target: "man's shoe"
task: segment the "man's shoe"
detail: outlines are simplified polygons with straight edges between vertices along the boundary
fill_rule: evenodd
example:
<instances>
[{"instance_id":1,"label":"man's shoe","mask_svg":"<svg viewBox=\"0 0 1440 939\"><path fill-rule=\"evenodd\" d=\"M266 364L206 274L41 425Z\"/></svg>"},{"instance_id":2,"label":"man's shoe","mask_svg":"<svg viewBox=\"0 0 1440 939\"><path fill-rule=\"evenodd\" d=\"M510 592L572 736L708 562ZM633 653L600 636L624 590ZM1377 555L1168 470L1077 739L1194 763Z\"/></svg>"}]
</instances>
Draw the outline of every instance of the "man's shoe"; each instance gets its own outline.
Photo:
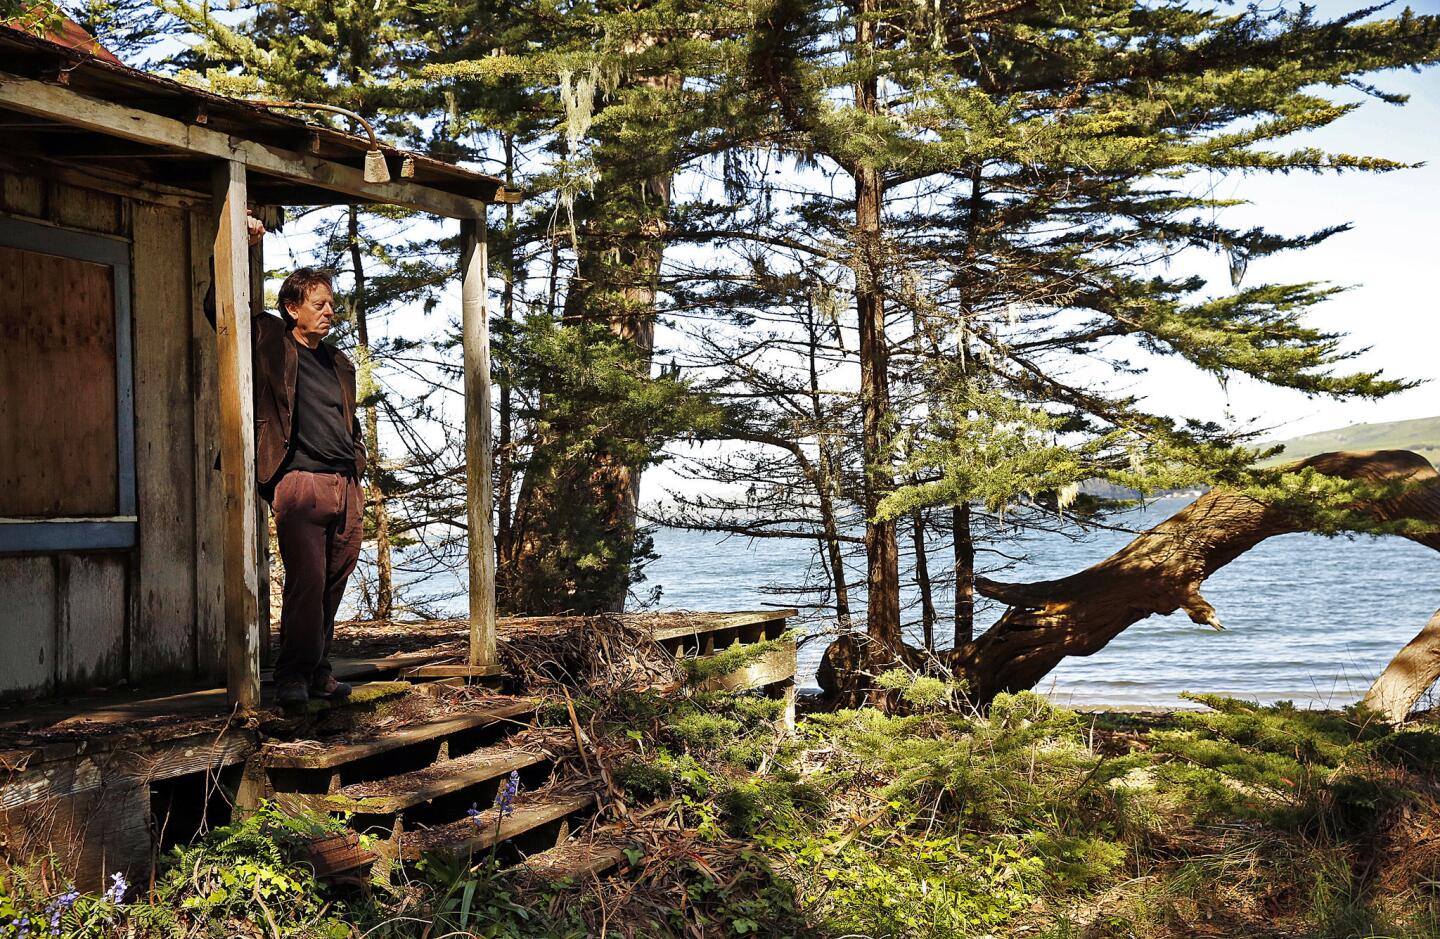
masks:
<instances>
[{"instance_id":1,"label":"man's shoe","mask_svg":"<svg viewBox=\"0 0 1440 939\"><path fill-rule=\"evenodd\" d=\"M350 684L336 680L332 674L327 673L323 679L317 679L311 683L310 694L334 700L348 698L353 690Z\"/></svg>"},{"instance_id":2,"label":"man's shoe","mask_svg":"<svg viewBox=\"0 0 1440 939\"><path fill-rule=\"evenodd\" d=\"M276 697L279 706L286 709L304 708L308 703L309 695L304 684L299 682L289 682L279 686Z\"/></svg>"}]
</instances>

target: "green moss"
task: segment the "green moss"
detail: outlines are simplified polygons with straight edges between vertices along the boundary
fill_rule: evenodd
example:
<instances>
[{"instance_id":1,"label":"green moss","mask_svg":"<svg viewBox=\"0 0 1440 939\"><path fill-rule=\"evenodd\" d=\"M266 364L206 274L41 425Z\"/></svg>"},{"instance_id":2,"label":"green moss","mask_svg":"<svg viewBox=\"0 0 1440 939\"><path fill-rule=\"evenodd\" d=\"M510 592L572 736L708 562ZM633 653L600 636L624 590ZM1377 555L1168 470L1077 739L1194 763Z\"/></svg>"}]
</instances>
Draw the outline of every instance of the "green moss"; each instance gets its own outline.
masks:
<instances>
[{"instance_id":1,"label":"green moss","mask_svg":"<svg viewBox=\"0 0 1440 939\"><path fill-rule=\"evenodd\" d=\"M737 639L729 648L707 656L681 658L680 663L686 674L687 684L701 685L710 680L731 674L749 666L776 651L792 648L800 633L792 630L775 639L743 644Z\"/></svg>"}]
</instances>

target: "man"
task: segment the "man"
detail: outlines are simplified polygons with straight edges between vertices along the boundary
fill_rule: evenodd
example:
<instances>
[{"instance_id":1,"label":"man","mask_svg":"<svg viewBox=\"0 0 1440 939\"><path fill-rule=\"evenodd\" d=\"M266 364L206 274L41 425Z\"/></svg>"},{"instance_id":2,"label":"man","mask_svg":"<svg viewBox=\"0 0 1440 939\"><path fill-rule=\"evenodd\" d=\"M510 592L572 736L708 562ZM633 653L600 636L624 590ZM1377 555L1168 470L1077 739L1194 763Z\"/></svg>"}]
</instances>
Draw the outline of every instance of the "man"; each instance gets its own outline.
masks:
<instances>
[{"instance_id":1,"label":"man","mask_svg":"<svg viewBox=\"0 0 1440 939\"><path fill-rule=\"evenodd\" d=\"M359 481L365 469L366 451L356 412L356 371L344 353L324 343L334 317L332 279L325 271L302 267L288 276L279 290L279 318L264 314L254 319L255 404L257 475L261 494L272 506L285 574L281 620L282 643L273 673L279 705L286 708L302 707L312 694L336 699L350 695L350 686L334 679L328 657L336 614L362 545L363 503Z\"/></svg>"}]
</instances>

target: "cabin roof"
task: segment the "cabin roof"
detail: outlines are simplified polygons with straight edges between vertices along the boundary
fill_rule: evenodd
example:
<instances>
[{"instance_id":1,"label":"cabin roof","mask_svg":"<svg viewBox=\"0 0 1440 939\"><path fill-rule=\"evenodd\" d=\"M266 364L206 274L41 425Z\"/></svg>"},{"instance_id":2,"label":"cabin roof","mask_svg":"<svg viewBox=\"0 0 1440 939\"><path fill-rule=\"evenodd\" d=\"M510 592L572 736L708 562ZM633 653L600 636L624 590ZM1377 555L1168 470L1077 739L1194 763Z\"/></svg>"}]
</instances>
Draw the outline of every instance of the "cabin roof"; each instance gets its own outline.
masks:
<instances>
[{"instance_id":1,"label":"cabin roof","mask_svg":"<svg viewBox=\"0 0 1440 939\"><path fill-rule=\"evenodd\" d=\"M0 94L0 128L12 156L27 154L52 162L97 165L158 180L168 185L208 193L210 168L215 155L177 141L175 130L212 142L226 138L252 148L251 201L272 204L325 204L359 202L411 204L393 194L421 187L480 203L519 201L519 193L505 188L504 180L380 142L393 183L369 189L353 184L345 194L328 184L336 166L347 180L362 167L371 145L368 137L354 135L127 66L71 46L0 25L0 93L11 83L11 94ZM114 127L116 110L108 104L155 116L170 133L150 139ZM279 174L267 172L266 150L314 166L313 180L293 172ZM76 125L74 109L91 103L108 116L108 127ZM50 91L48 107L26 92ZM410 159L414 176L401 177L402 163ZM438 214L464 214L441 209Z\"/></svg>"}]
</instances>

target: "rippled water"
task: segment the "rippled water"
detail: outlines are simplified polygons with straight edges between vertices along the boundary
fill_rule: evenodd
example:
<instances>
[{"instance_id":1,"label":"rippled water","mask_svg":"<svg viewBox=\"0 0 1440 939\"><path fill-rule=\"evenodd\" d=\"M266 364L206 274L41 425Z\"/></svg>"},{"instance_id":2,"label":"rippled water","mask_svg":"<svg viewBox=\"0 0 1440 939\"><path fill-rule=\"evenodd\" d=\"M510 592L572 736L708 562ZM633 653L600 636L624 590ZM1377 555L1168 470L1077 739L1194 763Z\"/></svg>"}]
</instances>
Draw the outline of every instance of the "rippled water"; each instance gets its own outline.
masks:
<instances>
[{"instance_id":1,"label":"rippled water","mask_svg":"<svg viewBox=\"0 0 1440 939\"><path fill-rule=\"evenodd\" d=\"M1440 554L1401 538L1327 538L1311 535L1288 535L1266 541L1214 575L1202 589L1227 627L1224 633L1192 624L1181 614L1147 619L1131 627L1093 657L1067 659L1040 687L1061 703L1095 706L1181 705L1179 691L1219 692L1261 702L1288 700L1319 706L1337 706L1354 702L1399 648L1417 633L1440 603ZM797 583L810 559L806 546L776 539L750 541L666 530L655 535L661 558L649 567L649 582L664 587L660 609L729 610L788 604L792 599L764 591L767 584ZM1035 537L1025 544L1030 557L1006 580L1036 580L1068 575L1102 559L1130 540L1123 532L1098 532L1077 543L1054 536ZM1154 525L1182 507L1185 500L1161 500L1123 520L1133 528ZM824 643L814 642L801 647L800 682L811 686ZM989 625L998 610L979 617L978 627ZM931 562L932 571L947 563L938 554ZM944 634L947 611L942 610L940 632Z\"/></svg>"}]
</instances>

